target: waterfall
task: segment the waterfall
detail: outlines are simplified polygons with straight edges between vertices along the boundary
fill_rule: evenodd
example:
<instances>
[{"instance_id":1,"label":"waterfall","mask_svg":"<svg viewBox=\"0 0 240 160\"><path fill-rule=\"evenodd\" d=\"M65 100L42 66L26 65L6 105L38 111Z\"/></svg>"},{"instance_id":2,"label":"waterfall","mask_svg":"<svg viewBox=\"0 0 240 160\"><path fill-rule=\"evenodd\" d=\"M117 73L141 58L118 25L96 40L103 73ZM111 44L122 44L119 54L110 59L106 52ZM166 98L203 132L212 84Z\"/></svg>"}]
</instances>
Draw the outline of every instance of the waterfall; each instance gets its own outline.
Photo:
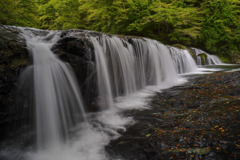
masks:
<instances>
[{"instance_id":1,"label":"waterfall","mask_svg":"<svg viewBox=\"0 0 240 160\"><path fill-rule=\"evenodd\" d=\"M167 86L172 85L178 81L179 80L179 76L178 78L172 59L170 55L169 49L164 45L155 40L146 39L147 43L148 44L150 49L149 50L150 56L151 61L148 62L149 64L154 65L155 75L152 76L155 77L156 77L155 83L152 85L165 85ZM156 63L153 63L154 62Z\"/></svg>"},{"instance_id":2,"label":"waterfall","mask_svg":"<svg viewBox=\"0 0 240 160\"><path fill-rule=\"evenodd\" d=\"M133 50L132 45L131 45L127 42L115 36L111 37L107 36L103 36L104 42L103 47L105 52L109 58L109 67L112 68L111 72L113 84L116 96L118 96L122 94L124 95L128 95L132 93L136 92L135 68L134 63L135 65L135 58L133 54Z\"/></svg>"},{"instance_id":3,"label":"waterfall","mask_svg":"<svg viewBox=\"0 0 240 160\"><path fill-rule=\"evenodd\" d=\"M125 125L129 125L133 122L132 117L122 117L122 110L127 109L143 109L147 108L146 101L148 96L154 95L156 91L176 85L182 80L177 73L195 72L196 65L191 57L190 53L184 50L168 47L155 40L146 38L128 37L123 37L82 30L58 31L45 31L33 29L19 28L26 40L29 53L33 60L33 64L27 67L24 71L21 77L23 87L33 88L34 106L36 119L37 153L31 150L24 155L22 159L41 160L64 160L68 159L77 160L82 159L97 160L105 160L109 158L104 149L111 139L119 137L120 135L119 131L126 131ZM78 83L79 82L86 97L91 102L85 107L98 107L99 112L92 112L85 114L84 108ZM56 50L56 46L60 54L61 52L69 62L74 64L74 68L88 73L78 73L78 82L74 72L70 65L60 60L50 49ZM86 62L84 67L80 61ZM82 48L80 52L75 51ZM87 52L84 48L90 49Z\"/></svg>"},{"instance_id":4,"label":"waterfall","mask_svg":"<svg viewBox=\"0 0 240 160\"><path fill-rule=\"evenodd\" d=\"M208 64L218 65L219 64L223 64L223 63L216 55L212 55L208 54L207 58Z\"/></svg>"},{"instance_id":5,"label":"waterfall","mask_svg":"<svg viewBox=\"0 0 240 160\"><path fill-rule=\"evenodd\" d=\"M187 50L179 49L174 47L170 47L169 45L170 52L172 56L173 61L175 66L175 70L176 69L178 73L182 73L195 72L197 71L197 67L196 63L189 52Z\"/></svg>"},{"instance_id":6,"label":"waterfall","mask_svg":"<svg viewBox=\"0 0 240 160\"><path fill-rule=\"evenodd\" d=\"M195 51L197 58L197 65L219 65L224 64L217 56L213 55L211 55L200 49L195 48L191 48ZM206 58L205 59L200 56L202 55L206 55Z\"/></svg>"},{"instance_id":7,"label":"waterfall","mask_svg":"<svg viewBox=\"0 0 240 160\"><path fill-rule=\"evenodd\" d=\"M57 40L59 36L58 32L53 31L42 37L34 35L32 31L21 28L22 33L26 40L29 52L33 59L33 64L31 67L33 68L34 86L34 95L36 115L37 144L39 150L46 149L59 146L63 143L67 141L69 136L69 130L76 126L79 122L86 121L85 114L78 85L74 73L69 64L67 64L58 59L56 55L54 55L50 49Z\"/></svg>"},{"instance_id":8,"label":"waterfall","mask_svg":"<svg viewBox=\"0 0 240 160\"><path fill-rule=\"evenodd\" d=\"M154 85L158 86L165 85L173 85L178 81L178 77L174 67L173 62L170 55L169 49L164 45L154 40L133 38L129 39L123 39L116 36L103 35L97 36L90 33L86 32L84 36L89 39L92 43L94 48L94 52L96 60L97 79L98 87L98 93L99 105L104 109L113 107L113 97L128 96L149 85Z\"/></svg>"},{"instance_id":9,"label":"waterfall","mask_svg":"<svg viewBox=\"0 0 240 160\"><path fill-rule=\"evenodd\" d=\"M204 62L202 62L202 58L199 56L197 56L197 64L200 65L204 64Z\"/></svg>"},{"instance_id":10,"label":"waterfall","mask_svg":"<svg viewBox=\"0 0 240 160\"><path fill-rule=\"evenodd\" d=\"M99 102L102 109L111 108L113 107L113 98L110 83L109 70L108 72L107 61L106 56L102 48L96 38L91 37L90 40L91 38L95 51L96 64L97 74L97 78L99 99L98 104Z\"/></svg>"}]
</instances>

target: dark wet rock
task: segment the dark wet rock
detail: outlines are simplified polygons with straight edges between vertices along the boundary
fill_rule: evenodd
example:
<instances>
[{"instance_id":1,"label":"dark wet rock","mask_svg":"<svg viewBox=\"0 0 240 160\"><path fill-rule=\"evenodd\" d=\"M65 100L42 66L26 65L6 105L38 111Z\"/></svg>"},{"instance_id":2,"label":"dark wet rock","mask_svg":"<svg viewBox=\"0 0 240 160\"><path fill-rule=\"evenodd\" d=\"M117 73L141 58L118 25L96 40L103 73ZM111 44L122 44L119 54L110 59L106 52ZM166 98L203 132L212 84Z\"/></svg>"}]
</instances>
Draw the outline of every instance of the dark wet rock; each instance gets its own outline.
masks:
<instances>
[{"instance_id":1,"label":"dark wet rock","mask_svg":"<svg viewBox=\"0 0 240 160\"><path fill-rule=\"evenodd\" d=\"M25 40L19 33L19 30L15 27L11 27L0 25L0 130L6 130L6 126L11 126L13 127L19 125L18 120L23 118L25 114L24 108L19 108L16 104L16 95L17 97L16 91L17 81L20 74L23 70L30 62L28 58L28 53L26 45ZM0 138L4 138L8 132L1 132Z\"/></svg>"},{"instance_id":2,"label":"dark wet rock","mask_svg":"<svg viewBox=\"0 0 240 160\"><path fill-rule=\"evenodd\" d=\"M220 72L212 74L200 76L190 80L186 84L165 90L153 97L149 105L153 106L151 110L146 110L132 113L132 116L138 121L134 126L130 126L124 134L119 139L111 141L109 145L106 148L110 155L117 155L126 159L131 159L127 157L129 156L132 158L140 159L145 156L150 160L188 159L195 160L201 159L206 160L223 160L227 159L236 160L240 159L240 152L238 139L240 134L239 129L239 110L240 102L237 95L240 88L239 78L240 72L224 73ZM118 143L125 138L123 137L128 137L128 141L127 145L119 149ZM141 153L139 153L139 147L141 147ZM147 153L153 153L150 157ZM138 139L130 138L137 136ZM146 149L148 152L144 152Z\"/></svg>"},{"instance_id":3,"label":"dark wet rock","mask_svg":"<svg viewBox=\"0 0 240 160\"><path fill-rule=\"evenodd\" d=\"M87 104L87 106L91 106L90 107L85 109L89 110L94 111L99 109L99 107L95 105L95 101L97 97L97 88L96 71L95 60L94 49L92 43L85 37L86 35L86 31L80 30L68 30L61 33L61 37L52 49L54 53L58 55L61 59L70 64L74 71L78 80L84 99Z\"/></svg>"},{"instance_id":4,"label":"dark wet rock","mask_svg":"<svg viewBox=\"0 0 240 160\"><path fill-rule=\"evenodd\" d=\"M214 152L211 152L204 158L208 159L221 160L223 159L218 155L218 154Z\"/></svg>"}]
</instances>

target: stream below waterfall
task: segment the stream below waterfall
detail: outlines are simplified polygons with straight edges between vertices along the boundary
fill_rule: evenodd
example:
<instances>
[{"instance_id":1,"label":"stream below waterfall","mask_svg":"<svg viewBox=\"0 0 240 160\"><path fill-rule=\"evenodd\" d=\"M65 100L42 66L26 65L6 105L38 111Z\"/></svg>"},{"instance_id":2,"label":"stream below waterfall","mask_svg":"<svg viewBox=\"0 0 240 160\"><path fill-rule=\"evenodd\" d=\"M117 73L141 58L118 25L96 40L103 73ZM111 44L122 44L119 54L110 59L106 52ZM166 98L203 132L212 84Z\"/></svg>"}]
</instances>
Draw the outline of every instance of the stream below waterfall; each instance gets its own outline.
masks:
<instances>
[{"instance_id":1,"label":"stream below waterfall","mask_svg":"<svg viewBox=\"0 0 240 160\"><path fill-rule=\"evenodd\" d=\"M52 46L58 41L60 37L57 31L50 32L44 36L38 36L34 35L33 31L28 31L24 28L20 28L24 37L25 37L30 55L33 59L33 64L26 68L20 78L21 86L32 85L28 80L33 81L32 93L34 101L36 121L34 127L36 131L28 132L22 126L24 132L17 132L18 136L6 140L0 144L0 160L108 160L115 159L104 150L111 140L119 138L126 131L128 127L136 123L134 118L127 112L149 111L151 108L148 103L154 95L162 90L185 83L190 77L202 74L208 74L213 72L222 70L223 67L198 67L187 51L180 51L182 55L175 56L174 60L170 57L177 53L171 53L167 47L156 41L148 39L133 39L132 43L114 36L112 37L105 35L101 37L93 37L90 33L86 32L84 36L92 43L95 51L98 93L98 103L101 109L99 112L85 112L86 107L74 72L70 65L59 59L51 50ZM182 57L186 57L183 62Z\"/></svg>"}]
</instances>

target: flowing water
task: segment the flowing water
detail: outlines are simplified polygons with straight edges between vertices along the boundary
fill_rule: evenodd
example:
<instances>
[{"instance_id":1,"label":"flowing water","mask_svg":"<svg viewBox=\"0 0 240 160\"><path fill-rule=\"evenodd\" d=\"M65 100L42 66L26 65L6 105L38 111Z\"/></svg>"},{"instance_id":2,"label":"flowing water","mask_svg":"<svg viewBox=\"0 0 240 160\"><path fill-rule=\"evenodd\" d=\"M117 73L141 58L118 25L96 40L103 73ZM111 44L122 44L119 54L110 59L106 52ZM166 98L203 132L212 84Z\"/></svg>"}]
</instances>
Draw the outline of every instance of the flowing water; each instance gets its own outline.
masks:
<instances>
[{"instance_id":1,"label":"flowing water","mask_svg":"<svg viewBox=\"0 0 240 160\"><path fill-rule=\"evenodd\" d=\"M195 61L194 60L191 55L187 50L178 49L174 47L169 47L175 67L178 73L183 73L196 72L198 68Z\"/></svg>"},{"instance_id":2,"label":"flowing water","mask_svg":"<svg viewBox=\"0 0 240 160\"><path fill-rule=\"evenodd\" d=\"M97 71L97 75L98 81L97 79L98 87L99 97L100 97L98 102L102 108L112 108L113 106L113 97L111 89L110 78L107 64L106 60L107 61L105 54L105 53L99 43L96 39L97 38L91 38L93 44L95 49L96 65Z\"/></svg>"},{"instance_id":3,"label":"flowing water","mask_svg":"<svg viewBox=\"0 0 240 160\"><path fill-rule=\"evenodd\" d=\"M69 130L73 128L78 122L86 121L86 117L85 112L83 108L83 104L79 90L78 84L73 71L69 65L65 63L60 60L52 53L51 48L54 43L58 40L58 32L49 32L47 36L41 37L35 36L32 32L22 29L23 34L26 40L29 52L33 59L33 65L31 66L33 69L34 92L34 96L36 115L37 144L38 149L46 149L54 147L61 145L63 141L67 141L69 137ZM48 38L48 41L44 40Z\"/></svg>"},{"instance_id":4,"label":"flowing water","mask_svg":"<svg viewBox=\"0 0 240 160\"><path fill-rule=\"evenodd\" d=\"M121 132L126 130L126 125L131 125L135 121L130 117L126 117L122 114L124 110L135 109L150 109L147 105L150 96L161 90L182 83L186 80L176 73L184 73L195 72L198 70L196 64L188 51L165 46L157 41L145 38L120 38L117 36L103 35L95 35L88 31L84 32L81 36L88 39L92 43L94 50L97 82L97 101L101 111L94 113L85 113L86 106L81 96L80 90L74 73L70 65L60 60L51 50L52 47L60 38L61 31L48 31L41 36L34 35L37 30L32 29L20 28L22 34L26 39L29 52L33 60L33 64L25 69L21 77L21 86L26 86L32 84L27 82L31 74L33 78L33 93L36 119L36 138L37 149L34 149L34 145L22 150L20 149L6 148L0 151L0 158L26 160L104 160L111 159L104 149L111 139L119 138Z\"/></svg>"},{"instance_id":5,"label":"flowing water","mask_svg":"<svg viewBox=\"0 0 240 160\"><path fill-rule=\"evenodd\" d=\"M217 56L213 55L211 55L200 49L195 48L191 48L196 52L197 60L197 65L205 65L203 64L210 65L222 65L224 64ZM205 54L206 56L206 60L203 60L200 56L200 54Z\"/></svg>"},{"instance_id":6,"label":"flowing water","mask_svg":"<svg viewBox=\"0 0 240 160\"><path fill-rule=\"evenodd\" d=\"M137 92L137 90L141 89L148 85L165 86L171 86L178 83L179 79L175 70L168 48L162 44L156 41L148 39L134 39L133 44L132 44L127 41L116 36L111 37L104 34L102 37L94 37L86 33L85 36L89 38L94 46L96 61L97 78L99 97L99 102L100 106L104 109L113 107L113 97L125 96L129 96Z\"/></svg>"}]
</instances>

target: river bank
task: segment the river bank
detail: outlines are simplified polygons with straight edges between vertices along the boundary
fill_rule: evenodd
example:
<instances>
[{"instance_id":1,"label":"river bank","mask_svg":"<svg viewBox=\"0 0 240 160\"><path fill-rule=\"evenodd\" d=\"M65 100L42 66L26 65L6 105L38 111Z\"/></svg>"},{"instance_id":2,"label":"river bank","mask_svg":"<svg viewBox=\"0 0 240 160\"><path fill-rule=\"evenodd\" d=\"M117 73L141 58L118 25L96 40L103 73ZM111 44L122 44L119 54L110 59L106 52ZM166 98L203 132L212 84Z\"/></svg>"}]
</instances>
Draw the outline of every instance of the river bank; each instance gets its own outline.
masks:
<instances>
[{"instance_id":1,"label":"river bank","mask_svg":"<svg viewBox=\"0 0 240 160\"><path fill-rule=\"evenodd\" d=\"M181 159L196 160L200 159L209 160L235 160L240 159L240 108L240 71L234 72L217 72L212 74L199 76L191 79L183 85L164 90L152 98L154 99L148 103L152 107L148 110L127 112L124 114L133 116L136 120L136 123L128 128L126 132L119 138L113 141L105 148L113 159L140 160L158 160Z\"/></svg>"}]
</instances>

